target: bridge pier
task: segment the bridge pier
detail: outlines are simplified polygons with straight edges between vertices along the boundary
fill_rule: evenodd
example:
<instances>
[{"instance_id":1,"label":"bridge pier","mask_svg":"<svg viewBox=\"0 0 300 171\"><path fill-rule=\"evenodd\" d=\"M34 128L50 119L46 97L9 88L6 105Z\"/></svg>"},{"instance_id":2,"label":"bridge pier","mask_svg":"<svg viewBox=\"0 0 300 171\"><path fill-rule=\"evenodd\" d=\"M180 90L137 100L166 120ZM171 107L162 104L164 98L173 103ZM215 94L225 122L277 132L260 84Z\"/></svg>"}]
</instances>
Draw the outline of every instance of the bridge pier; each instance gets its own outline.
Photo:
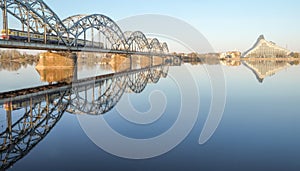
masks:
<instances>
[{"instance_id":1,"label":"bridge pier","mask_svg":"<svg viewBox=\"0 0 300 171\"><path fill-rule=\"evenodd\" d=\"M78 79L78 65L77 60L78 58L77 53L72 53L68 56L73 60L74 67L73 78L73 82L76 82Z\"/></svg>"},{"instance_id":2,"label":"bridge pier","mask_svg":"<svg viewBox=\"0 0 300 171\"><path fill-rule=\"evenodd\" d=\"M58 52L57 53L45 52L46 53L41 53L39 56L39 60L36 66L35 67L36 71L40 74L40 77L41 81L51 83L49 84L56 82L64 82L71 83L73 79L77 81L77 59L78 57L76 53L72 53Z\"/></svg>"},{"instance_id":3,"label":"bridge pier","mask_svg":"<svg viewBox=\"0 0 300 171\"><path fill-rule=\"evenodd\" d=\"M133 68L133 60L132 55L129 55L130 63L130 70L134 69Z\"/></svg>"}]
</instances>

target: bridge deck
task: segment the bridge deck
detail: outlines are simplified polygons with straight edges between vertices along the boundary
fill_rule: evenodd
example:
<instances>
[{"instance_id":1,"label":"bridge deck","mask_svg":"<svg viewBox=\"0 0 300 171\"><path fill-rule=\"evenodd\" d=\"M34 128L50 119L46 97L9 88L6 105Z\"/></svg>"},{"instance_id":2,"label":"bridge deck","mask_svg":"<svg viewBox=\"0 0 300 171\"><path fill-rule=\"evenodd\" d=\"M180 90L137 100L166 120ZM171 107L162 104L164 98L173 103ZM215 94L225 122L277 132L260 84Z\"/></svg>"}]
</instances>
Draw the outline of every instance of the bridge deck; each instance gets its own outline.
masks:
<instances>
[{"instance_id":1,"label":"bridge deck","mask_svg":"<svg viewBox=\"0 0 300 171\"><path fill-rule=\"evenodd\" d=\"M70 47L62 45L47 44L41 43L26 42L18 41L6 40L0 39L0 48L8 48L21 49L40 50L59 51L79 52L86 52L105 53L109 53L126 54L137 55L156 56L175 56L171 54L158 53L154 52L140 52L134 51L120 50L102 49L95 47Z\"/></svg>"}]
</instances>

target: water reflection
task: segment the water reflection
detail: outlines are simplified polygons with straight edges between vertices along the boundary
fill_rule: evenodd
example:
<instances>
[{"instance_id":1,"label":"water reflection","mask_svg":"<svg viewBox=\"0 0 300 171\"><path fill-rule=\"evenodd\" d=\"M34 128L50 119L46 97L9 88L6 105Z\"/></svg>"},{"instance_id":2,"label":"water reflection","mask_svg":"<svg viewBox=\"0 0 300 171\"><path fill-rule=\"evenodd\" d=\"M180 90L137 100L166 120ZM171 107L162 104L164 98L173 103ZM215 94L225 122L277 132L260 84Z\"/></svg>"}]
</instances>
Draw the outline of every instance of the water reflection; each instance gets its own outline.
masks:
<instances>
[{"instance_id":1,"label":"water reflection","mask_svg":"<svg viewBox=\"0 0 300 171\"><path fill-rule=\"evenodd\" d=\"M141 93L149 83L157 83L161 77L167 77L168 69L167 65L160 65L122 72L77 80L71 83L66 82L32 88L0 94L0 110L2 114L6 114L5 122L1 122L0 145L1 164L0 169L7 169L24 156L48 134L66 111L76 114L86 114L97 115L106 113L116 105L124 93Z\"/></svg>"},{"instance_id":2,"label":"water reflection","mask_svg":"<svg viewBox=\"0 0 300 171\"><path fill-rule=\"evenodd\" d=\"M22 68L23 66L23 68L27 68L27 66L32 66L36 64L36 61L22 61L24 62L16 61L0 61L0 71L4 70L7 71L16 71Z\"/></svg>"},{"instance_id":3,"label":"water reflection","mask_svg":"<svg viewBox=\"0 0 300 171\"><path fill-rule=\"evenodd\" d=\"M68 101L63 101L62 97L68 94L68 90L64 92L60 92L42 95L23 98L16 100L4 102L3 107L4 108L0 110L5 110L6 114L6 119L4 123L3 121L1 127L0 140L0 145L1 163L0 168L1 170L9 168L11 166L20 159L27 155L33 147L39 143L51 130L60 119L66 109L68 105ZM15 113L20 114L17 119Z\"/></svg>"},{"instance_id":4,"label":"water reflection","mask_svg":"<svg viewBox=\"0 0 300 171\"><path fill-rule=\"evenodd\" d=\"M0 51L0 71L4 70L9 71L16 71L23 67L23 68L27 68L27 66L32 66L36 64L38 60L38 56L37 55L33 55L25 54L27 53L22 54L16 50L12 50L8 51Z\"/></svg>"},{"instance_id":5,"label":"water reflection","mask_svg":"<svg viewBox=\"0 0 300 171\"><path fill-rule=\"evenodd\" d=\"M39 61L35 67L40 76L41 81L50 83L59 82L71 82L73 78L74 68L75 68L75 64L73 59L63 54L51 53L41 53L40 56Z\"/></svg>"},{"instance_id":6,"label":"water reflection","mask_svg":"<svg viewBox=\"0 0 300 171\"><path fill-rule=\"evenodd\" d=\"M128 72L121 72L117 74L109 74L104 77L102 76L96 77L96 79L86 80L83 82L79 81L73 82L72 89L73 92L71 96L68 97L71 102L68 111L69 113L82 114L82 113L87 114L97 115L105 113L112 109L117 103L125 92L130 93L141 93L145 88L147 84L152 83L157 83L161 77L166 78L168 71L168 67L163 65L159 66Z\"/></svg>"},{"instance_id":7,"label":"water reflection","mask_svg":"<svg viewBox=\"0 0 300 171\"><path fill-rule=\"evenodd\" d=\"M58 56L50 56L54 54L48 54L46 63L43 59L43 54L40 59L35 68L43 82L47 82L52 84L17 91L2 93L0 95L0 114L5 119L1 121L0 142L0 152L1 158L0 169L6 169L25 156L42 140L43 140L65 113L78 114L99 115L104 114L113 109L125 93L139 93L143 92L149 83L153 84L158 83L161 78L167 77L170 65L180 66L182 61L175 59L164 59L157 57L144 57L136 55L131 56L111 54L101 54L101 56L92 56L88 55L78 59L76 68L72 59L66 58L62 54L62 59ZM190 61L190 65L218 65L220 64L232 67L243 65L252 71L261 84L266 77L274 75L284 69L299 64L299 60L232 60L209 60ZM102 74L94 77L80 79L75 76L74 71L81 71L87 68L97 69L97 66L104 70L117 73ZM14 71L25 65L11 62L6 64L1 63L1 68L10 71Z\"/></svg>"},{"instance_id":8,"label":"water reflection","mask_svg":"<svg viewBox=\"0 0 300 171\"><path fill-rule=\"evenodd\" d=\"M266 77L269 77L274 75L279 72L292 66L293 65L297 65L298 61L284 60L246 60L248 61L243 61L243 64L253 72L259 82L262 83Z\"/></svg>"},{"instance_id":9,"label":"water reflection","mask_svg":"<svg viewBox=\"0 0 300 171\"><path fill-rule=\"evenodd\" d=\"M299 65L299 60L297 59L287 59L285 60L281 59L277 60L275 57L271 59L264 59L260 58L258 59L254 58L242 59L234 60L236 59L223 59L219 62L223 65L232 67L239 66L242 64L252 71L259 83L263 83L263 82L266 77L270 77L280 72L281 71L286 69L294 65Z\"/></svg>"}]
</instances>

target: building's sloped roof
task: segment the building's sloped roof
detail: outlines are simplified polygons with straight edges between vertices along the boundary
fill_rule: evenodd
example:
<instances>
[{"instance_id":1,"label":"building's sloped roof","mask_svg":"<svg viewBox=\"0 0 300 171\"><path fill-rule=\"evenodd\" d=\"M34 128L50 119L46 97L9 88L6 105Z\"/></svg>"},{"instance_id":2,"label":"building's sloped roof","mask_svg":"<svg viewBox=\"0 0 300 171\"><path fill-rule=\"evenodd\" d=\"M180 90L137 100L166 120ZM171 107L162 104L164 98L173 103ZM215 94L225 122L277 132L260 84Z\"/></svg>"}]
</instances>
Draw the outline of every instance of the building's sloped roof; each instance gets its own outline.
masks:
<instances>
[{"instance_id":1,"label":"building's sloped roof","mask_svg":"<svg viewBox=\"0 0 300 171\"><path fill-rule=\"evenodd\" d=\"M277 45L273 42L265 40L264 36L262 35L260 35L254 45L248 50L242 54L242 57L246 57L254 51L258 49L263 45L261 44L265 44L269 47L272 48L277 49L286 53L286 55L288 55L292 52L287 49L281 47Z\"/></svg>"}]
</instances>

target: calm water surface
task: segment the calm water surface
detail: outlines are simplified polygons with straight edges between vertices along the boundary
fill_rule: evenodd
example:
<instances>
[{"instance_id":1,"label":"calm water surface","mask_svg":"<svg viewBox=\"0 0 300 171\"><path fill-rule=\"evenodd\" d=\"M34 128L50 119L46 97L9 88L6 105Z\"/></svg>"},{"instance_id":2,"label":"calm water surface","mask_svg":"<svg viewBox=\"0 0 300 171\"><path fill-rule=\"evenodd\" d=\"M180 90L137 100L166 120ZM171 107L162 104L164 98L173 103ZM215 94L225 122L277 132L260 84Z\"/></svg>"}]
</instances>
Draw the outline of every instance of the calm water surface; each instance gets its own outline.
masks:
<instances>
[{"instance_id":1,"label":"calm water surface","mask_svg":"<svg viewBox=\"0 0 300 171\"><path fill-rule=\"evenodd\" d=\"M12 170L153 170L296 170L300 170L300 90L300 66L286 61L253 61L234 66L224 63L211 65L205 64L182 64L178 66L161 66L143 70L139 66L133 71L125 72L127 77L116 74L109 81L109 74L115 72L112 68L97 64L90 66L85 65L78 67L78 80L89 76L106 75L108 80L97 83L97 78L92 81L96 91L104 91L98 87L110 85L116 97L104 96L113 100L99 100L98 109L91 106L85 106L77 100L75 95L63 94L67 97L60 101L62 95L53 95L54 101L49 109L59 103L65 104L52 109L62 117L49 119L50 131L48 126L41 126L39 130L43 136L35 136L37 131L29 130L30 126L23 132L13 132L9 139L8 112L8 104L2 100L0 107L1 147L1 168L7 167ZM187 137L168 152L148 159L131 159L112 154L108 151L98 146L100 142L111 141L112 148L120 148L119 151L130 151L134 154L144 153L144 149L123 149L122 142L115 142L110 133L99 130L102 126L104 120L117 133L132 139L147 139L159 136L173 128L174 124L177 120L183 105L187 105L189 110L184 112L184 119L189 120L193 111L197 111L197 117L194 122L182 124L173 136L181 136L181 131L188 127L192 128ZM32 66L28 65L14 70L0 69L0 92L4 93L8 91L45 85L49 85L49 79L55 85L55 79ZM225 85L212 85L209 71L222 68L225 80L226 100L221 120L210 138L203 144L199 144L199 137L207 120L212 102L213 98L213 87ZM12 124L19 123L30 110L30 99L21 107L13 106L12 115ZM88 92L84 94L84 88L77 88L73 85L70 89L66 88L62 91L68 92L73 87L80 97L92 96L92 88L87 86ZM130 88L122 89L124 79L129 79L136 84ZM190 98L187 102L182 103L182 97L195 92L197 99ZM173 138L156 143L157 150L170 142ZM129 117L139 115L139 121L146 118L144 123L134 123ZM40 106L45 109L46 103L41 97L32 97L37 101L41 98ZM67 105L68 99L74 99L67 110L60 109ZM94 121L90 125L86 125L86 121ZM145 79L150 72L152 78ZM177 81L187 81L181 85ZM134 111L127 109L129 105ZM23 150L20 154L16 149ZM119 147L115 144L121 143ZM192 87L196 87L196 92Z\"/></svg>"}]
</instances>

